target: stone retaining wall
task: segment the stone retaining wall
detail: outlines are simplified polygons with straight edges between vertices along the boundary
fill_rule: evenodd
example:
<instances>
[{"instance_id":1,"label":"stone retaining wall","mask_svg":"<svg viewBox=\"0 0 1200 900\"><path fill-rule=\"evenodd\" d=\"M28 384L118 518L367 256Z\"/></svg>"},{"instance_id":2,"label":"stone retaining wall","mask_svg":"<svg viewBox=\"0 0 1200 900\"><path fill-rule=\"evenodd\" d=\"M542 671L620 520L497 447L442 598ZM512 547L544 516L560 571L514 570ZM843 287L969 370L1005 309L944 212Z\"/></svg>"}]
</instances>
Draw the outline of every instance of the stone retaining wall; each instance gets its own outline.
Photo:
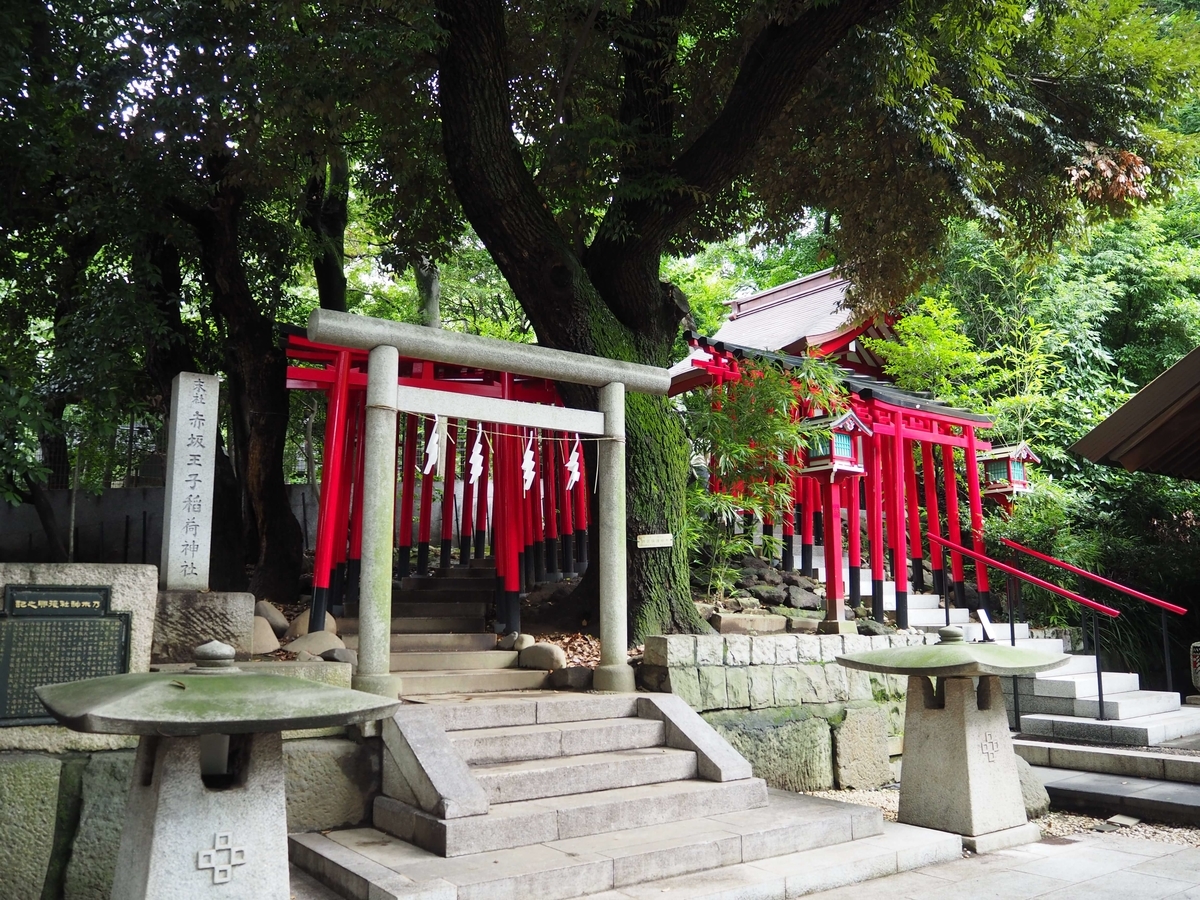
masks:
<instances>
[{"instance_id":1,"label":"stone retaining wall","mask_svg":"<svg viewBox=\"0 0 1200 900\"><path fill-rule=\"evenodd\" d=\"M677 694L699 712L750 761L755 772L772 786L792 791L881 786L898 778L907 678L848 669L834 661L841 654L937 641L936 635L898 633L884 636L850 635L683 635L648 637L638 679L647 690Z\"/></svg>"}]
</instances>

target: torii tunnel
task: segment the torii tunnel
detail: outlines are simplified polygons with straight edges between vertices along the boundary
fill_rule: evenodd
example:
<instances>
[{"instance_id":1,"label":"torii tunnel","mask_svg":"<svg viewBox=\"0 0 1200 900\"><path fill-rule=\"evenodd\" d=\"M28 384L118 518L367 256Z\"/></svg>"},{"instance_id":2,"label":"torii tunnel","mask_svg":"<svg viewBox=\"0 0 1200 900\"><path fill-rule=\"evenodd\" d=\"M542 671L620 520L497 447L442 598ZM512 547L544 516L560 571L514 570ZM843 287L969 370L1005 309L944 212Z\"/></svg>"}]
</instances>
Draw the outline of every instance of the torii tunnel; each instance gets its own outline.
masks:
<instances>
[{"instance_id":1,"label":"torii tunnel","mask_svg":"<svg viewBox=\"0 0 1200 900\"><path fill-rule=\"evenodd\" d=\"M535 583L558 580L586 569L588 517L587 473L579 434L454 419L435 424L435 417L405 413L399 433L396 487L399 493L393 534L397 577L428 574L435 540L441 567L469 565L490 555L494 559L500 595L509 629L519 622L519 594ZM368 352L309 341L302 333L288 331L288 389L321 391L327 400L313 577L312 627L320 628L326 612L355 614L362 543L362 496ZM562 406L555 385L550 381L401 357L398 384L502 399ZM440 532L433 535L435 481L441 482Z\"/></svg>"}]
</instances>

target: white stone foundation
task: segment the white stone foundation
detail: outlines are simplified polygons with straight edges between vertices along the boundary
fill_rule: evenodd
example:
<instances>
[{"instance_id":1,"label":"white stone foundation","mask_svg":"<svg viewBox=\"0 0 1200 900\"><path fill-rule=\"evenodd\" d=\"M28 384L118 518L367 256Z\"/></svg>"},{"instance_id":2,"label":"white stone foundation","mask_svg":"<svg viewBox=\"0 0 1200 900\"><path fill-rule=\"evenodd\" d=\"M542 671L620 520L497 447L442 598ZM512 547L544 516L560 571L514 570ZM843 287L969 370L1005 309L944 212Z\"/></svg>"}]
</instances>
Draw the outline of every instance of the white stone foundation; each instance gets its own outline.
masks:
<instances>
[{"instance_id":1,"label":"white stone foundation","mask_svg":"<svg viewBox=\"0 0 1200 900\"><path fill-rule=\"evenodd\" d=\"M207 787L201 777L201 737L143 737L139 743L111 896L112 900L192 900L209 896L226 900L286 900L290 898L282 741L279 733L231 736L231 785L222 787Z\"/></svg>"},{"instance_id":2,"label":"white stone foundation","mask_svg":"<svg viewBox=\"0 0 1200 900\"><path fill-rule=\"evenodd\" d=\"M939 678L937 690L926 676L909 677L905 724L903 769L898 821L974 837L1023 826L1027 822L999 676L979 676L977 689L972 678Z\"/></svg>"}]
</instances>

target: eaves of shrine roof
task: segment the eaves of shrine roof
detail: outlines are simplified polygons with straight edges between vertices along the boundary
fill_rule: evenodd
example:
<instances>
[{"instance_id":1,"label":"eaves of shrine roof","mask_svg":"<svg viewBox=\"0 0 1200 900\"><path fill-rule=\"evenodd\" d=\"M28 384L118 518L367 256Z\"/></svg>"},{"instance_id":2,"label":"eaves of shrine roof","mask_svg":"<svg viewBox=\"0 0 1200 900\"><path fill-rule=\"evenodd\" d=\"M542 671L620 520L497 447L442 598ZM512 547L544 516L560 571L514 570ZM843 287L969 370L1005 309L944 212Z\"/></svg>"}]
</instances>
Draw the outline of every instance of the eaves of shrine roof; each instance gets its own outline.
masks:
<instances>
[{"instance_id":1,"label":"eaves of shrine roof","mask_svg":"<svg viewBox=\"0 0 1200 900\"><path fill-rule=\"evenodd\" d=\"M1094 462L1140 471L1200 481L1200 386L1200 347L1189 353L1147 385L1069 449Z\"/></svg>"},{"instance_id":2,"label":"eaves of shrine roof","mask_svg":"<svg viewBox=\"0 0 1200 900\"><path fill-rule=\"evenodd\" d=\"M948 420L956 420L989 428L994 422L990 416L952 406L938 399L931 393L904 390L891 383L839 366L839 372L845 387L864 401L875 400L894 406L921 412ZM786 367L799 367L810 360L804 357L764 351L756 348L741 346L725 341L692 335L700 344L689 357L672 367L673 374L678 368L682 380L684 363L689 363L693 355L706 352L706 347L730 353L739 358L759 359L779 363ZM684 389L696 386L689 384Z\"/></svg>"},{"instance_id":3,"label":"eaves of shrine roof","mask_svg":"<svg viewBox=\"0 0 1200 900\"><path fill-rule=\"evenodd\" d=\"M729 320L712 336L712 340L769 351L795 352L817 346L854 328L854 315L843 305L850 282L836 274L830 268L743 298L730 301L732 308Z\"/></svg>"}]
</instances>

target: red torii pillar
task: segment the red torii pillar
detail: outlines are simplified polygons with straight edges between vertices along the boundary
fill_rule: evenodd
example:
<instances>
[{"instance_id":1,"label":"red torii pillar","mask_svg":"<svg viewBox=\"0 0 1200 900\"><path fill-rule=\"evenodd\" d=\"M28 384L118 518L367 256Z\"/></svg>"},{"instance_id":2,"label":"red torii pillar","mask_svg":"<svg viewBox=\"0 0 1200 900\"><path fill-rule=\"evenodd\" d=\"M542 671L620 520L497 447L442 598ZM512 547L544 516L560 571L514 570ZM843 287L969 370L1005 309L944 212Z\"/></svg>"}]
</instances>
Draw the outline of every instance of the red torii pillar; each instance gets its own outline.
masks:
<instances>
[{"instance_id":1,"label":"red torii pillar","mask_svg":"<svg viewBox=\"0 0 1200 900\"><path fill-rule=\"evenodd\" d=\"M882 464L883 450L883 439L877 430L872 437L864 442L865 463L867 470L868 537L870 547L872 614L876 621L883 622L885 613L883 596L885 547L883 533L883 509L882 496L883 474Z\"/></svg>"},{"instance_id":2,"label":"red torii pillar","mask_svg":"<svg viewBox=\"0 0 1200 900\"><path fill-rule=\"evenodd\" d=\"M966 438L965 459L971 522L972 542L972 549L981 554L986 553L983 531L982 507L976 451L976 437L974 428L967 425L964 429ZM977 587L980 607L986 609L990 604L990 593L986 565L977 561L975 566Z\"/></svg>"},{"instance_id":3,"label":"red torii pillar","mask_svg":"<svg viewBox=\"0 0 1200 900\"><path fill-rule=\"evenodd\" d=\"M928 442L921 442L922 460L922 473L924 488L928 531L931 536L940 538L942 534L940 524L939 508L937 496L937 480L932 445ZM946 585L944 574L942 548L931 540L930 545L930 552L933 592L944 597Z\"/></svg>"}]
</instances>

